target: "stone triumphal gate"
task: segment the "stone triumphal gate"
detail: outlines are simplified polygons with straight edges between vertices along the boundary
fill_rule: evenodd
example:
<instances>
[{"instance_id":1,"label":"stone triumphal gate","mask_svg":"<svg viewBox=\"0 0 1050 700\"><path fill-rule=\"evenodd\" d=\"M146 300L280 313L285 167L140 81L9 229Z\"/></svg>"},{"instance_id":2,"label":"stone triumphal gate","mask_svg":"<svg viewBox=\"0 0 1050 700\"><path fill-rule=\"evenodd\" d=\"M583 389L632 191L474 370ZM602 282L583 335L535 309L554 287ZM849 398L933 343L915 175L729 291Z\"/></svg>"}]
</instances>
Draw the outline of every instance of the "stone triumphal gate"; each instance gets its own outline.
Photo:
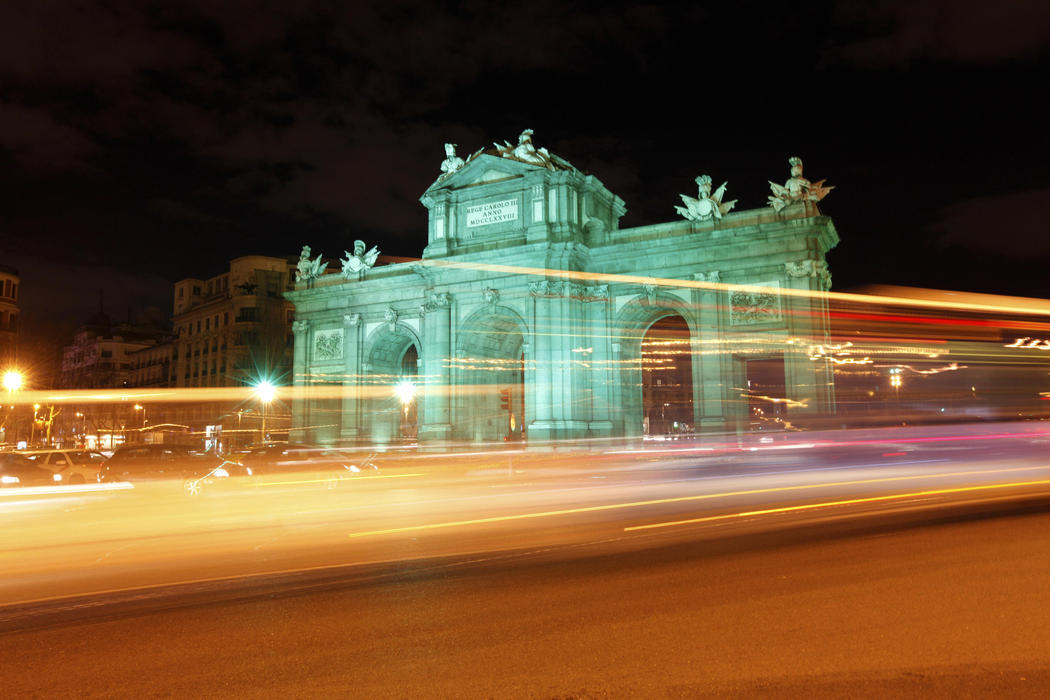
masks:
<instances>
[{"instance_id":1,"label":"stone triumphal gate","mask_svg":"<svg viewBox=\"0 0 1050 700\"><path fill-rule=\"evenodd\" d=\"M791 180L774 187L768 208L732 212L723 186L712 194L710 177L697 177L697 197L683 196L679 221L624 229L618 226L626 206L597 179L531 142L531 131L525 131L516 146L505 143L461 159L449 143L441 175L421 197L429 213L427 244L421 261L373 266L377 253L358 242L342 262L342 272L331 271L305 247L296 291L287 294L297 307L294 328L294 381L309 398L293 403L293 439L326 443L463 440L546 439L641 435L648 432L745 430L758 419L785 419L832 410L833 389L828 360L815 350L827 341L827 305L818 293L831 285L824 254L839 241L833 224L815 205L831 189L803 178L801 160L791 159Z\"/></svg>"}]
</instances>

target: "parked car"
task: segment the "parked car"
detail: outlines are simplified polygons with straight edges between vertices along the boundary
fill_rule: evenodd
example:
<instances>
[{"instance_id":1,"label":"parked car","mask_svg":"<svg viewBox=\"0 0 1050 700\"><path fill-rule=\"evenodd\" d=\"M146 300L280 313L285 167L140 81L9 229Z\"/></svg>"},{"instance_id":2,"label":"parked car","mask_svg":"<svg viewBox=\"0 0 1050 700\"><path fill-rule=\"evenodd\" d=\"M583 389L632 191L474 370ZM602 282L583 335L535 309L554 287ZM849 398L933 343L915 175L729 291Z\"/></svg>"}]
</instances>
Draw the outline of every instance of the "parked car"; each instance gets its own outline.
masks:
<instances>
[{"instance_id":1,"label":"parked car","mask_svg":"<svg viewBox=\"0 0 1050 700\"><path fill-rule=\"evenodd\" d=\"M245 474L246 470L238 463L218 457L213 453L201 451L194 446L163 444L121 446L102 466L99 472L99 482L127 481L132 483L165 480L181 480L187 493L195 495L209 482Z\"/></svg>"},{"instance_id":2,"label":"parked car","mask_svg":"<svg viewBox=\"0 0 1050 700\"><path fill-rule=\"evenodd\" d=\"M51 486L62 483L62 476L38 465L24 456L14 453L0 453L0 487Z\"/></svg>"},{"instance_id":3,"label":"parked car","mask_svg":"<svg viewBox=\"0 0 1050 700\"><path fill-rule=\"evenodd\" d=\"M64 450L51 450L21 453L40 466L62 476L62 482L69 484L93 483L97 481L100 468L107 458L103 453L93 451L68 449Z\"/></svg>"}]
</instances>

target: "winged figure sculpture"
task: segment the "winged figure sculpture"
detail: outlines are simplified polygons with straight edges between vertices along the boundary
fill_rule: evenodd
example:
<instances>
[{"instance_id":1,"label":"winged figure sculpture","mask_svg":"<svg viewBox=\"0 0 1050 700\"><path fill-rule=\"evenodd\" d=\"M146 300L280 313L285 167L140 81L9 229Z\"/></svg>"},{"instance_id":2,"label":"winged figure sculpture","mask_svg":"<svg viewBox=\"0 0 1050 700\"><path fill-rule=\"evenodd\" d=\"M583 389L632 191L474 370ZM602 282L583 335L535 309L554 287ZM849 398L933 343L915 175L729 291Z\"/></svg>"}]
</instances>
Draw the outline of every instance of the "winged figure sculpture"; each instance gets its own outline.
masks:
<instances>
[{"instance_id":1,"label":"winged figure sculpture","mask_svg":"<svg viewBox=\"0 0 1050 700\"><path fill-rule=\"evenodd\" d=\"M355 240L353 255L348 251L344 251L347 257L342 260L342 276L348 278L362 271L373 267L380 252L377 246L374 246L366 252L366 244L360 240Z\"/></svg>"},{"instance_id":2,"label":"winged figure sculpture","mask_svg":"<svg viewBox=\"0 0 1050 700\"><path fill-rule=\"evenodd\" d=\"M684 194L680 195L685 206L675 206L676 211L685 218L692 221L703 221L713 219L720 219L733 208L738 200L722 201L726 191L728 182L724 182L713 194L711 190L712 180L709 175L701 175L695 179L698 189L698 194L695 198Z\"/></svg>"}]
</instances>

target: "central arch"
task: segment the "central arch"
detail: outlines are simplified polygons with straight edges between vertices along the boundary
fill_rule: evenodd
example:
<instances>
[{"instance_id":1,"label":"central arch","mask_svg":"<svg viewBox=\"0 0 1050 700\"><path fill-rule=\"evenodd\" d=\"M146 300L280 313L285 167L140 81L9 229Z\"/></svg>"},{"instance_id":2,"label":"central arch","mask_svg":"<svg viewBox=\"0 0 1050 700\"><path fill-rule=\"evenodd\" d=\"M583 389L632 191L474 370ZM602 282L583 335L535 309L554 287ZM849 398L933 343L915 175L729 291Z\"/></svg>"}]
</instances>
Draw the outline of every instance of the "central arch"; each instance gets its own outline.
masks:
<instances>
[{"instance_id":1,"label":"central arch","mask_svg":"<svg viewBox=\"0 0 1050 700\"><path fill-rule=\"evenodd\" d=\"M511 440L523 437L522 429L525 407L524 394L524 324L515 312L505 307L485 308L473 313L463 324L458 334L456 358L453 364L457 397L454 438L465 440L488 441Z\"/></svg>"}]
</instances>

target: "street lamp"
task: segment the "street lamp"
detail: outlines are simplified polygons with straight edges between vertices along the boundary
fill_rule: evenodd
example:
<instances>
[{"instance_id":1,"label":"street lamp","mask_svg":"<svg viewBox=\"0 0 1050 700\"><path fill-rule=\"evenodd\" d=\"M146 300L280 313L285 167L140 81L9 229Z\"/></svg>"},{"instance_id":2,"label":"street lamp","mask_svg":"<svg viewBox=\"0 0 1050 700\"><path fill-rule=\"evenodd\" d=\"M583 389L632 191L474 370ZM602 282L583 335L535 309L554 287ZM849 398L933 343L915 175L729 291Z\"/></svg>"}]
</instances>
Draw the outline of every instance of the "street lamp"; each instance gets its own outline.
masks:
<instances>
[{"instance_id":1,"label":"street lamp","mask_svg":"<svg viewBox=\"0 0 1050 700\"><path fill-rule=\"evenodd\" d=\"M137 411L142 411L142 422L141 427L144 429L147 423L147 416L146 407L140 404L135 404L133 408Z\"/></svg>"},{"instance_id":2,"label":"street lamp","mask_svg":"<svg viewBox=\"0 0 1050 700\"><path fill-rule=\"evenodd\" d=\"M33 415L31 427L30 445L35 445L35 437L36 427L38 420L38 412L40 408L40 403L33 403Z\"/></svg>"},{"instance_id":3,"label":"street lamp","mask_svg":"<svg viewBox=\"0 0 1050 700\"><path fill-rule=\"evenodd\" d=\"M395 392L399 400L403 407L406 417L408 412L409 406L414 399L416 392L416 385L410 380L404 379L395 386Z\"/></svg>"},{"instance_id":4,"label":"street lamp","mask_svg":"<svg viewBox=\"0 0 1050 700\"><path fill-rule=\"evenodd\" d=\"M399 416L399 432L402 439L406 439L410 433L409 412L417 392L417 388L413 381L409 379L402 379L394 388L394 392L402 406L402 410Z\"/></svg>"},{"instance_id":5,"label":"street lamp","mask_svg":"<svg viewBox=\"0 0 1050 700\"><path fill-rule=\"evenodd\" d=\"M12 394L20 389L24 382L24 378L20 371L11 369L4 372L2 379L3 388L10 394ZM7 421L10 417L10 411L14 411L14 406L11 405L7 416L0 423L0 431L3 435L3 440L7 442L7 429L6 425ZM15 436L17 439L17 430L15 430Z\"/></svg>"},{"instance_id":6,"label":"street lamp","mask_svg":"<svg viewBox=\"0 0 1050 700\"><path fill-rule=\"evenodd\" d=\"M4 373L2 381L4 389L11 393L17 391L22 387L24 380L22 373L16 370L9 370Z\"/></svg>"},{"instance_id":7,"label":"street lamp","mask_svg":"<svg viewBox=\"0 0 1050 700\"><path fill-rule=\"evenodd\" d=\"M266 409L268 405L276 396L276 388L270 381L264 380L257 383L254 388L255 393L262 404L261 421L261 442L266 443Z\"/></svg>"}]
</instances>

